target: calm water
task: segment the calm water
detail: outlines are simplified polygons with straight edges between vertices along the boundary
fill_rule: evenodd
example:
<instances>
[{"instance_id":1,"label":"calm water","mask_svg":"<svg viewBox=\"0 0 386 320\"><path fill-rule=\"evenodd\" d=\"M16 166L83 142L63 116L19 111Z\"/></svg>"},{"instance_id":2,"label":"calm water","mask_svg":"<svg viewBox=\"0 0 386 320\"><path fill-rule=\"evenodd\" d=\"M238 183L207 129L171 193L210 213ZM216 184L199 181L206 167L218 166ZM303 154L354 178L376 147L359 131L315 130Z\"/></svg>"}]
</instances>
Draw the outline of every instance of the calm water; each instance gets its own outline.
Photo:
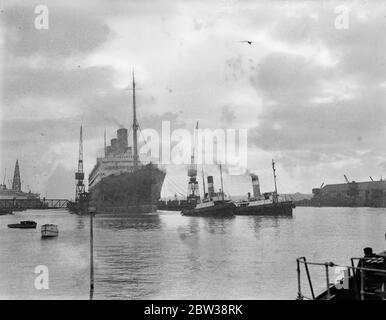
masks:
<instances>
[{"instance_id":1,"label":"calm water","mask_svg":"<svg viewBox=\"0 0 386 320\"><path fill-rule=\"evenodd\" d=\"M386 227L386 209L354 208L295 208L293 218L257 217L241 217L218 219L183 217L178 213L162 212L157 214L134 217L98 217L94 220L95 248L95 299L294 299L297 293L296 266L295 259L300 255L316 261L331 261L348 265L350 257L361 255L364 246L370 246L379 251L386 249L385 237ZM72 215L64 211L31 211L17 213L13 216L0 216L0 299L22 298L47 299L87 299L89 287L89 218ZM36 290L33 284L37 275L33 271L37 265L46 265L49 270L49 290ZM40 240L40 225L45 223L59 224L60 233L58 239ZM24 230L7 228L7 224L33 218L38 224L38 229ZM321 290L324 284L323 270L315 269L312 273Z\"/></svg>"}]
</instances>

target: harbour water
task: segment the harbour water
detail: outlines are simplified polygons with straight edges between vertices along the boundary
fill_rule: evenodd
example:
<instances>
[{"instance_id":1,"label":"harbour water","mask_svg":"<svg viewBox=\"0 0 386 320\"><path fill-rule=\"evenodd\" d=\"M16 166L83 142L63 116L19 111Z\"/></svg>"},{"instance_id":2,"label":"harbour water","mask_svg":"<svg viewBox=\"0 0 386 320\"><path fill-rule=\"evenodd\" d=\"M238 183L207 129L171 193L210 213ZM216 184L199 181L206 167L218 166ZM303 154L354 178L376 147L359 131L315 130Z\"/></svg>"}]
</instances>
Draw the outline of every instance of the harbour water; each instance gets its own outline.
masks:
<instances>
[{"instance_id":1,"label":"harbour water","mask_svg":"<svg viewBox=\"0 0 386 320\"><path fill-rule=\"evenodd\" d=\"M370 246L376 251L386 250L386 209L366 208L319 208L301 207L294 209L293 218L240 216L223 219L214 219L182 216L177 212L160 212L156 214L128 217L96 217L94 221L95 253L95 299L295 299L297 294L296 257L305 256L310 260L323 262L328 261L348 265L350 256L361 256L363 247ZM89 217L72 215L65 211L31 210L0 217L0 299L88 299L89 289ZM38 265L47 265L49 272L49 289L36 290L34 284L37 275L33 272ZM42 240L40 236L40 224L53 223L59 225L59 238ZM8 229L7 225L21 220L35 220L38 224L37 229ZM311 270L321 291L324 284L323 269Z\"/></svg>"}]
</instances>

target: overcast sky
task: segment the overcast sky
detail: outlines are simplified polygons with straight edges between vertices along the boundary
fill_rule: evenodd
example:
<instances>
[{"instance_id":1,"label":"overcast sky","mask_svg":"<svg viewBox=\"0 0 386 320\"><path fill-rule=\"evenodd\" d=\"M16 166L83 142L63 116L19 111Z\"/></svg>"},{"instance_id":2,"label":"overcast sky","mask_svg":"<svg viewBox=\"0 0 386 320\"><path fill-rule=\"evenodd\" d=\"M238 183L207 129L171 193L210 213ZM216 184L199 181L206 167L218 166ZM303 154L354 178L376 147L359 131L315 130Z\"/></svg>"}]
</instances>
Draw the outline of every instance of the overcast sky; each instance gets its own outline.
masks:
<instances>
[{"instance_id":1,"label":"overcast sky","mask_svg":"<svg viewBox=\"0 0 386 320\"><path fill-rule=\"evenodd\" d=\"M150 0L142 1L43 1L49 10L49 29L35 29L35 8L41 1L12 1L1 3L1 170L8 169L7 180L12 178L15 159L19 158L24 189L29 185L32 190L51 197L73 197L80 123L84 125L85 170L88 174L103 150L103 132L106 127L108 140L120 126L131 126L131 93L127 88L131 80L131 72L135 67L138 89L138 110L141 127L159 129L163 120L171 120L173 128L192 128L198 119L202 128L225 128L248 129L248 168L259 175L263 191L272 190L271 157L277 160L279 192L307 192L321 184L344 182L343 174L356 181L386 176L385 124L386 80L386 1L244 1L238 0L190 1ZM349 8L347 29L337 28L336 20L341 11L335 12L337 6L343 4ZM228 182L228 191L233 183L242 194L249 188L249 181L236 177ZM187 181L185 168L171 172L169 177L184 185ZM164 193L174 193L173 187L166 181ZM252 40L254 44L241 43L240 40Z\"/></svg>"}]
</instances>

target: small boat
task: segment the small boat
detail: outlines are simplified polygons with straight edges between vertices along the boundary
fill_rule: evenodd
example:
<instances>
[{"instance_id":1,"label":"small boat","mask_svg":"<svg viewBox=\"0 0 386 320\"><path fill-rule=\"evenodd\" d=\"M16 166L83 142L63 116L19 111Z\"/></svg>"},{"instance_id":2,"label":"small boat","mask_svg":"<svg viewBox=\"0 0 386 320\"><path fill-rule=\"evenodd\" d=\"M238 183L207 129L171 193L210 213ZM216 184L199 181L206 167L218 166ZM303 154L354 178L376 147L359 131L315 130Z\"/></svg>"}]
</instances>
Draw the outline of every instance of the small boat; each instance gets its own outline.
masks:
<instances>
[{"instance_id":1,"label":"small boat","mask_svg":"<svg viewBox=\"0 0 386 320\"><path fill-rule=\"evenodd\" d=\"M57 237L59 233L57 225L51 224L45 224L41 226L41 237L44 238Z\"/></svg>"},{"instance_id":2,"label":"small boat","mask_svg":"<svg viewBox=\"0 0 386 320\"><path fill-rule=\"evenodd\" d=\"M34 221L21 221L20 223L14 224L8 224L8 227L11 228L31 229L35 229L37 225L38 224Z\"/></svg>"}]
</instances>

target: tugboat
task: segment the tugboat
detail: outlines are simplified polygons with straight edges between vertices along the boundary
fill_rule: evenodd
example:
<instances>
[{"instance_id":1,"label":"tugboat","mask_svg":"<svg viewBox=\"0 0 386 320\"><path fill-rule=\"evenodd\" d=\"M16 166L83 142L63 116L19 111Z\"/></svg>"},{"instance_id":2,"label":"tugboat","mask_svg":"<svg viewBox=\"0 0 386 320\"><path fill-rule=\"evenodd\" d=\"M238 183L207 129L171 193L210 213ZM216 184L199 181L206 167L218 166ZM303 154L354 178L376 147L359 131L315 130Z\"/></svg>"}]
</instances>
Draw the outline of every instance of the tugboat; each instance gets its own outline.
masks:
<instances>
[{"instance_id":1,"label":"tugboat","mask_svg":"<svg viewBox=\"0 0 386 320\"><path fill-rule=\"evenodd\" d=\"M265 193L261 196L258 176L253 174L251 175L253 188L254 197L252 198L250 197L250 193L248 193L248 201L242 201L236 203L235 215L277 215L292 216L292 212L296 205L291 201L279 201L278 192L277 194L276 174L275 163L272 159L272 165L274 181L275 191L270 193Z\"/></svg>"},{"instance_id":2,"label":"tugboat","mask_svg":"<svg viewBox=\"0 0 386 320\"><path fill-rule=\"evenodd\" d=\"M205 197L202 202L196 204L194 208L182 210L182 215L189 216L200 216L221 217L234 216L234 211L236 207L234 203L229 200L225 200L223 189L222 168L220 164L221 185L221 189L219 193L215 193L213 183L213 176L207 176L208 186L208 194L205 193L205 182L204 185L204 191ZM204 182L204 175L203 180Z\"/></svg>"},{"instance_id":3,"label":"tugboat","mask_svg":"<svg viewBox=\"0 0 386 320\"><path fill-rule=\"evenodd\" d=\"M14 224L8 224L8 227L11 228L29 229L36 229L37 223L34 221L21 221L20 223Z\"/></svg>"},{"instance_id":4,"label":"tugboat","mask_svg":"<svg viewBox=\"0 0 386 320\"><path fill-rule=\"evenodd\" d=\"M234 203L230 202L222 202L220 203L216 201L206 201L198 203L195 208L182 210L182 215L189 216L199 216L222 217L233 216L234 214L235 207Z\"/></svg>"},{"instance_id":5,"label":"tugboat","mask_svg":"<svg viewBox=\"0 0 386 320\"><path fill-rule=\"evenodd\" d=\"M57 225L51 224L45 224L41 226L41 236L42 238L46 238L57 237L59 233Z\"/></svg>"},{"instance_id":6,"label":"tugboat","mask_svg":"<svg viewBox=\"0 0 386 320\"><path fill-rule=\"evenodd\" d=\"M372 248L366 247L364 250L364 256L359 258L351 258L351 266L340 266L330 262L322 263L308 262L304 256L297 259L298 289L297 299L302 300L306 299L313 300L386 300L386 251L374 255ZM315 296L313 285L308 267L309 265L320 266L324 266L326 278L326 290ZM305 269L307 276L311 297L308 297L303 294L301 283L301 272L300 265L304 264ZM342 269L344 275L335 280L335 283L330 283L329 274L329 268L338 268ZM358 261L356 268L355 261Z\"/></svg>"}]
</instances>

